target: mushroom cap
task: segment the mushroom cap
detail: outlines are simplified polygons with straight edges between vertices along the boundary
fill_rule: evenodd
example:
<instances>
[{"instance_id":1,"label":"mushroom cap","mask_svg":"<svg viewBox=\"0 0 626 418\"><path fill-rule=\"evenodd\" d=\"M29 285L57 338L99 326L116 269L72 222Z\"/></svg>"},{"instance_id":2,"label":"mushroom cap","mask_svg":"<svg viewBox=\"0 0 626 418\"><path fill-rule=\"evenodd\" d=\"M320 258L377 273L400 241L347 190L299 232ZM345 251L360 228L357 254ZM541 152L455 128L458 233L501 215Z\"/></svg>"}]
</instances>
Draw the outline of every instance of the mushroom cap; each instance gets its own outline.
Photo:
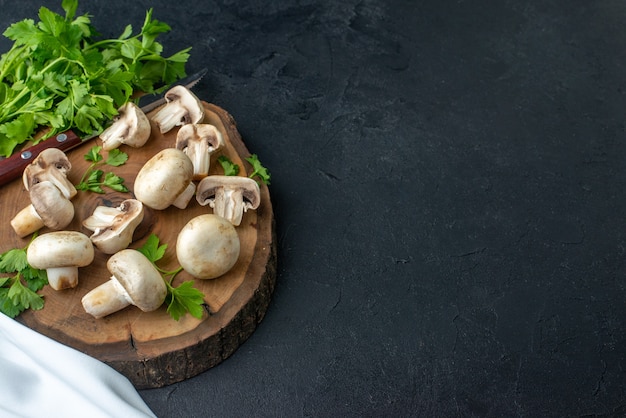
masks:
<instances>
[{"instance_id":1,"label":"mushroom cap","mask_svg":"<svg viewBox=\"0 0 626 418\"><path fill-rule=\"evenodd\" d=\"M67 179L67 175L71 169L72 166L70 161L64 152L57 148L49 148L40 152L38 156L24 169L22 178L26 190L30 190L33 185L45 181L50 181L63 192L64 196L69 199L75 196L77 192L74 185Z\"/></svg>"},{"instance_id":2,"label":"mushroom cap","mask_svg":"<svg viewBox=\"0 0 626 418\"><path fill-rule=\"evenodd\" d=\"M160 132L165 133L177 126L200 123L204 118L204 106L200 100L191 90L186 87L181 85L177 85L168 90L164 96L167 103L154 115L152 119L159 128Z\"/></svg>"},{"instance_id":3,"label":"mushroom cap","mask_svg":"<svg viewBox=\"0 0 626 418\"><path fill-rule=\"evenodd\" d=\"M100 138L103 142L103 149L107 151L118 147L122 144L137 148L145 145L151 134L151 126L148 118L142 110L133 102L127 102L118 109L118 114L111 125L100 134Z\"/></svg>"},{"instance_id":4,"label":"mushroom cap","mask_svg":"<svg viewBox=\"0 0 626 418\"><path fill-rule=\"evenodd\" d=\"M91 263L94 258L94 250L91 240L84 234L77 231L56 231L37 236L29 245L27 251L27 261L33 267L39 269L45 269L61 267L83 267Z\"/></svg>"},{"instance_id":5,"label":"mushroom cap","mask_svg":"<svg viewBox=\"0 0 626 418\"><path fill-rule=\"evenodd\" d=\"M207 176L209 171L211 155L223 147L224 143L222 134L214 125L208 124L202 124L191 124L183 125L178 131L176 139L176 148L181 150L187 154L192 162L194 167L194 180L199 180Z\"/></svg>"},{"instance_id":6,"label":"mushroom cap","mask_svg":"<svg viewBox=\"0 0 626 418\"><path fill-rule=\"evenodd\" d=\"M240 224L243 213L250 209L257 209L260 203L260 189L258 183L251 178L240 176L211 175L206 177L198 183L196 190L196 198L199 204L204 206L209 205L214 209L214 213L227 219L236 226Z\"/></svg>"},{"instance_id":7,"label":"mushroom cap","mask_svg":"<svg viewBox=\"0 0 626 418\"><path fill-rule=\"evenodd\" d=\"M188 147L189 143L194 141L201 142L205 142L207 145L207 152L213 152L221 148L224 143L223 137L220 131L212 124L195 123L184 125L178 130L176 141L176 148L183 150Z\"/></svg>"},{"instance_id":8,"label":"mushroom cap","mask_svg":"<svg viewBox=\"0 0 626 418\"><path fill-rule=\"evenodd\" d=\"M98 206L90 217L83 220L83 226L94 232L90 238L92 242L98 249L107 254L112 254L127 247L132 241L134 231L138 225L142 222L144 214L143 204L139 200L133 199L124 200L117 208L105 206Z\"/></svg>"},{"instance_id":9,"label":"mushroom cap","mask_svg":"<svg viewBox=\"0 0 626 418\"><path fill-rule=\"evenodd\" d=\"M193 165L191 161L183 151L173 148L165 148L156 154L149 160L144 165L137 174L134 184L134 191L135 197L145 205L156 210L161 210L170 206L180 194L184 192L191 182L193 175Z\"/></svg>"},{"instance_id":10,"label":"mushroom cap","mask_svg":"<svg viewBox=\"0 0 626 418\"><path fill-rule=\"evenodd\" d=\"M167 293L167 289L164 280L153 264L139 251L132 249L124 249L111 256L107 262L107 267L110 272L127 293L133 305L146 312L154 310L163 304Z\"/></svg>"},{"instance_id":11,"label":"mushroom cap","mask_svg":"<svg viewBox=\"0 0 626 418\"><path fill-rule=\"evenodd\" d=\"M240 253L240 240L234 226L227 219L211 214L205 214L192 218L181 230L177 238L176 249L177 258L182 268L197 279L213 279L226 273L236 264Z\"/></svg>"},{"instance_id":12,"label":"mushroom cap","mask_svg":"<svg viewBox=\"0 0 626 418\"><path fill-rule=\"evenodd\" d=\"M258 183L251 178L239 176L211 175L202 180L198 185L197 192L197 199L200 204L207 205L211 199L215 196L216 190L220 188L234 189L238 189L242 190L244 199L247 203L247 209L257 209L260 203L260 189Z\"/></svg>"},{"instance_id":13,"label":"mushroom cap","mask_svg":"<svg viewBox=\"0 0 626 418\"><path fill-rule=\"evenodd\" d=\"M65 228L73 220L75 212L73 203L63 195L61 191L50 181L43 181L33 184L30 188L29 193L32 206L42 220L45 226L51 229L58 230Z\"/></svg>"}]
</instances>

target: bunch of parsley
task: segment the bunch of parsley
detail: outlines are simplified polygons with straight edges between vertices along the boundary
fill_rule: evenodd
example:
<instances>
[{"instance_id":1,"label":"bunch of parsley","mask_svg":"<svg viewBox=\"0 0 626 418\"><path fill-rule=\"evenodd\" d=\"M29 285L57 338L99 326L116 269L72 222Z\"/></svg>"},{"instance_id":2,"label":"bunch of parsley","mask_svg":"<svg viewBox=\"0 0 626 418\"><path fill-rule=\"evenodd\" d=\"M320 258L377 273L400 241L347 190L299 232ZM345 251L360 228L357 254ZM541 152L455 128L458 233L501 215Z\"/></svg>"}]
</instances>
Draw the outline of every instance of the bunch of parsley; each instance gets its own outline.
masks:
<instances>
[{"instance_id":1,"label":"bunch of parsley","mask_svg":"<svg viewBox=\"0 0 626 418\"><path fill-rule=\"evenodd\" d=\"M60 15L45 7L39 8L39 22L29 19L11 24L2 34L14 42L11 49L0 56L0 156L10 156L18 145L30 139L42 128L50 128L38 141L68 129L75 129L80 134L88 135L102 131L104 123L117 114L117 108L128 101L134 92L152 93L162 90L185 74L185 65L189 57L189 47L166 58L162 56L163 46L155 40L159 35L170 31L170 26L152 18L152 9L148 9L140 33L133 35L133 27L128 24L118 38L97 40L99 34L92 24L89 15L75 16L79 0L61 0L65 16Z\"/></svg>"}]
</instances>

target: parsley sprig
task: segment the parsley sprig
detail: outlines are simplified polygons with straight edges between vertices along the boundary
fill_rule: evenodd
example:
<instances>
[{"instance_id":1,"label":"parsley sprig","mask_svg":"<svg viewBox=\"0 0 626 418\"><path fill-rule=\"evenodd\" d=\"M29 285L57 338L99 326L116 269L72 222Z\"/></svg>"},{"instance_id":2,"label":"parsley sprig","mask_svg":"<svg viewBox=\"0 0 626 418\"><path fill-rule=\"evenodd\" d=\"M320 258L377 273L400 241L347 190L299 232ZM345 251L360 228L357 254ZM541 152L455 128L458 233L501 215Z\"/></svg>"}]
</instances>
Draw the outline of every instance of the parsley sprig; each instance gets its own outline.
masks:
<instances>
[{"instance_id":1,"label":"parsley sprig","mask_svg":"<svg viewBox=\"0 0 626 418\"><path fill-rule=\"evenodd\" d=\"M204 301L204 294L194 287L194 281L186 281L175 287L172 284L173 280L183 269L182 267L169 271L164 270L156 264L165 254L168 244L160 244L160 239L153 232L148 238L142 247L136 249L148 258L162 275L167 287L167 291L166 302L168 306L167 311L173 319L178 320L187 313L198 319L202 318Z\"/></svg>"},{"instance_id":2,"label":"parsley sprig","mask_svg":"<svg viewBox=\"0 0 626 418\"><path fill-rule=\"evenodd\" d=\"M248 176L251 178L258 176L261 180L261 181L267 185L270 185L271 176L268 170L262 164L258 158L257 154L253 154L248 157L244 159L251 164L253 169L252 173Z\"/></svg>"},{"instance_id":3,"label":"parsley sprig","mask_svg":"<svg viewBox=\"0 0 626 418\"><path fill-rule=\"evenodd\" d=\"M40 290L48 283L46 271L32 268L27 262L26 251L28 246L21 248L17 248L11 249L0 255L0 273L9 276L0 277L0 311L13 319L26 309L39 310L43 308L44 304L43 297L37 293Z\"/></svg>"},{"instance_id":4,"label":"parsley sprig","mask_svg":"<svg viewBox=\"0 0 626 418\"><path fill-rule=\"evenodd\" d=\"M86 135L102 131L104 123L115 116L119 107L130 99L134 92L154 93L163 89L185 75L185 65L189 57L190 48L183 49L168 57L162 56L163 46L156 40L159 35L170 31L170 26L153 18L152 9L148 9L140 33L134 34L132 25L127 25L119 37L112 39L95 39L100 34L92 25L89 15L75 16L79 0L62 0L63 16L43 6L38 11L39 20L27 19L11 24L2 34L14 42L9 50L0 56L0 155L9 157L17 146L28 140L39 141L71 128ZM35 133L45 127L50 129L40 138L34 140Z\"/></svg>"},{"instance_id":5,"label":"parsley sprig","mask_svg":"<svg viewBox=\"0 0 626 418\"><path fill-rule=\"evenodd\" d=\"M244 159L251 164L253 169L249 176L250 178L259 177L260 180L267 185L270 185L271 175L265 166L263 166L256 154L252 154L248 157ZM224 171L224 175L229 176L237 176L240 170L239 166L231 161L227 156L221 155L217 159Z\"/></svg>"},{"instance_id":6,"label":"parsley sprig","mask_svg":"<svg viewBox=\"0 0 626 418\"><path fill-rule=\"evenodd\" d=\"M101 194L105 193L103 187L105 186L119 192L129 192L128 188L124 184L124 179L111 172L104 173L102 169L96 169L97 166L104 164L114 167L122 166L128 159L128 155L118 149L113 149L109 151L106 161L101 154L102 146L93 146L88 153L84 155L85 160L92 163L84 173L80 181L76 186L76 190L90 191Z\"/></svg>"}]
</instances>

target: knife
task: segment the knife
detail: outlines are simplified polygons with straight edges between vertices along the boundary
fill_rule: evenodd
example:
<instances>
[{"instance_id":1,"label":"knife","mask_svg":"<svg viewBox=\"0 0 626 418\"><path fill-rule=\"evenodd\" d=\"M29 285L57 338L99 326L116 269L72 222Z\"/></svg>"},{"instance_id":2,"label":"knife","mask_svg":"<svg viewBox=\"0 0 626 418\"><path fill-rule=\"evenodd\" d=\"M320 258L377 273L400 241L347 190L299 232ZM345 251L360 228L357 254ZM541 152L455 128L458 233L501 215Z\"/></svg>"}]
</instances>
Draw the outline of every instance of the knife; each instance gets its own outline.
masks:
<instances>
[{"instance_id":1,"label":"knife","mask_svg":"<svg viewBox=\"0 0 626 418\"><path fill-rule=\"evenodd\" d=\"M80 145L84 142L97 136L97 134L80 137L72 130L67 130L43 141L37 144L15 153L9 157L0 159L0 186L8 183L22 176L24 169L44 150L50 148L57 148L66 152ZM144 113L148 113L165 103L165 93L160 94L150 94L144 95L139 98L139 106ZM203 77L209 69L205 68L170 85L170 88L178 85L182 85L188 88L194 87Z\"/></svg>"}]
</instances>

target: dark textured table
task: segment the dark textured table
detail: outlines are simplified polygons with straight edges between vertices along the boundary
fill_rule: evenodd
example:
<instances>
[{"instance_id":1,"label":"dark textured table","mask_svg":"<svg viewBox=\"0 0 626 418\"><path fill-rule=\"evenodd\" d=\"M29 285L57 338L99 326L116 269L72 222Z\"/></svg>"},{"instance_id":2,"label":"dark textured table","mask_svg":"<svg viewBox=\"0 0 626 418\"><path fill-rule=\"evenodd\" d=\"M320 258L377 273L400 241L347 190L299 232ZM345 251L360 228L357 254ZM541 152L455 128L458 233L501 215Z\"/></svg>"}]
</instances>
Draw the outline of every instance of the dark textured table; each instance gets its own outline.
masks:
<instances>
[{"instance_id":1,"label":"dark textured table","mask_svg":"<svg viewBox=\"0 0 626 418\"><path fill-rule=\"evenodd\" d=\"M153 7L155 17L172 25L172 32L163 39L166 51L193 46L188 72L208 66L210 72L197 90L199 96L230 111L248 147L272 172L271 192L277 221L279 268L277 284L267 315L251 338L222 364L187 381L139 393L159 417L330 416L518 417L626 416L626 130L626 3L617 1L451 1L313 0L293 2L208 1L195 3L164 1L113 2L82 2L79 11L92 13L94 24L107 36L117 36L128 22L140 27L146 9ZM35 14L42 3L60 12L60 2L2 2L1 26Z\"/></svg>"}]
</instances>

